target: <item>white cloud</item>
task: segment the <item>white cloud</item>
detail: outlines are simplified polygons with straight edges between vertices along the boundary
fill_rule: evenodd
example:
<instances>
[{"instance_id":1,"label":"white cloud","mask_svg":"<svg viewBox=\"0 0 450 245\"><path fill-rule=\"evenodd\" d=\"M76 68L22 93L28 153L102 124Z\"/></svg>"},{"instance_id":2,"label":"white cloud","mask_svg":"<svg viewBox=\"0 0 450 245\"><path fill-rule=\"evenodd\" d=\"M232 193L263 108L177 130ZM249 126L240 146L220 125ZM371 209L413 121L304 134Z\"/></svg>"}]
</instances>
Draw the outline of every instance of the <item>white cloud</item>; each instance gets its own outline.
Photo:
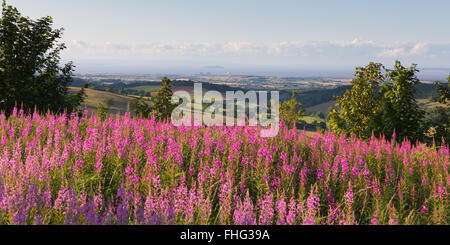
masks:
<instances>
[{"instance_id":1,"label":"white cloud","mask_svg":"<svg viewBox=\"0 0 450 245\"><path fill-rule=\"evenodd\" d=\"M365 40L355 39L351 41L351 44L358 47L359 46L367 45L371 46L375 46L377 44L372 40Z\"/></svg>"},{"instance_id":2,"label":"white cloud","mask_svg":"<svg viewBox=\"0 0 450 245\"><path fill-rule=\"evenodd\" d=\"M245 58L249 60L273 62L277 61L295 61L308 62L310 59L332 61L346 60L350 62L356 62L360 60L389 59L393 58L397 59L412 58L417 62L424 60L450 60L450 44L436 44L419 42L415 43L401 42L379 42L372 40L354 39L346 41L317 41L299 42L285 41L274 43L260 43L241 41L232 41L220 43L204 42L131 43L116 43L112 42L100 43L92 43L76 40L68 42L68 49L65 53L72 59L84 58L103 59L120 59L124 58L131 59L183 58L190 59L201 57L233 60Z\"/></svg>"},{"instance_id":3,"label":"white cloud","mask_svg":"<svg viewBox=\"0 0 450 245\"><path fill-rule=\"evenodd\" d=\"M389 49L384 50L376 54L380 57L402 57L419 56L423 56L432 55L429 51L430 44L426 43L417 43L413 44L405 44L399 45L400 47ZM442 53L445 53L445 50L442 50ZM450 47L450 45L447 45L447 48Z\"/></svg>"},{"instance_id":4,"label":"white cloud","mask_svg":"<svg viewBox=\"0 0 450 245\"><path fill-rule=\"evenodd\" d=\"M416 43L412 49L411 48L410 55L416 55L425 54L428 50L428 44L426 43L417 43L417 45Z\"/></svg>"},{"instance_id":5,"label":"white cloud","mask_svg":"<svg viewBox=\"0 0 450 245\"><path fill-rule=\"evenodd\" d=\"M388 49L381 52L377 54L380 57L394 57L405 56L407 53L404 48L395 48L393 49Z\"/></svg>"}]
</instances>

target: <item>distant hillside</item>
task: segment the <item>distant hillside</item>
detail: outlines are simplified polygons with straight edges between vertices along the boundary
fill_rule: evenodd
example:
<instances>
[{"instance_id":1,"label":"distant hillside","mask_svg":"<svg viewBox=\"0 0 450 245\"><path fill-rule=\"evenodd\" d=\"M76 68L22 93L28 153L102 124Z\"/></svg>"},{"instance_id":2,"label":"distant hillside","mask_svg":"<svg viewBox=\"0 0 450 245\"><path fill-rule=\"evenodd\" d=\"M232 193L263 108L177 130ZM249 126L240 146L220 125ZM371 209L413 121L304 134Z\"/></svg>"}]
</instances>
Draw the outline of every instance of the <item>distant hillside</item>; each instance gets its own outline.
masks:
<instances>
[{"instance_id":1,"label":"distant hillside","mask_svg":"<svg viewBox=\"0 0 450 245\"><path fill-rule=\"evenodd\" d=\"M147 96L151 96L151 94L159 90L162 85L160 81L133 81L129 82L117 81L108 81L109 82L102 81L98 81L90 82L90 88L97 90L109 92L126 95ZM174 80L172 83L174 91L180 88L193 88L195 83L202 83L203 91L213 90L218 91L224 93L227 91L241 90L246 91L245 89L233 87L227 85L215 84L204 82L196 82L188 80ZM77 77L76 80L73 84L73 87L82 87L86 81Z\"/></svg>"},{"instance_id":2,"label":"distant hillside","mask_svg":"<svg viewBox=\"0 0 450 245\"><path fill-rule=\"evenodd\" d=\"M327 89L323 89L304 91L299 91L296 97L297 100L302 103L304 107L311 107L320 104L335 100L333 96L342 96L347 89L351 89L351 86L339 86L341 87ZM287 91L281 91L280 94L280 100L282 101L289 100L292 96L291 92Z\"/></svg>"},{"instance_id":3,"label":"distant hillside","mask_svg":"<svg viewBox=\"0 0 450 245\"><path fill-rule=\"evenodd\" d=\"M108 82L102 81L91 82L91 88L95 90L90 92L92 97L97 97L97 92L103 92L112 96L119 96L121 102L114 106L112 111L119 110L122 112L126 111L128 101L133 100L128 96L136 96L151 97L161 86L161 82L157 81L129 81L125 82L120 80L108 80ZM334 106L335 96L342 96L346 90L351 89L351 85L344 85L346 86L333 87L321 89L301 90L297 90L297 100L302 103L304 107L310 111L317 112L328 113L328 107ZM416 86L416 98L421 100L422 104L427 104L426 108L433 104L429 102L436 96L436 87L432 84L420 84ZM248 90L239 87L235 87L224 84L215 84L207 82L202 82L203 92L211 90L219 91L224 94L227 91L232 91L241 90L245 92ZM196 82L189 80L173 80L173 90L176 91L182 89L191 92ZM88 105L93 110L97 108L98 104L106 99L88 98ZM291 99L291 91L287 90L280 90L280 98L281 102ZM81 86L86 82L82 79L77 78L73 85ZM117 101L114 97L111 101ZM262 87L261 90L267 90Z\"/></svg>"},{"instance_id":4,"label":"distant hillside","mask_svg":"<svg viewBox=\"0 0 450 245\"><path fill-rule=\"evenodd\" d=\"M308 111L315 112L321 112L325 115L328 115L328 108L334 106L335 106L335 100L331 100L333 101L330 101L320 104L309 107L306 107L307 112Z\"/></svg>"},{"instance_id":5,"label":"distant hillside","mask_svg":"<svg viewBox=\"0 0 450 245\"><path fill-rule=\"evenodd\" d=\"M329 89L314 90L302 92L299 92L297 96L297 100L301 102L309 111L319 111L328 114L328 107L333 106L335 101L334 96L343 96L346 90L351 88L351 86L341 86L341 87ZM435 105L432 101L437 95L436 88L433 84L417 84L416 87L416 99L418 99L420 103L427 107ZM290 96L288 93L283 96Z\"/></svg>"},{"instance_id":6,"label":"distant hillside","mask_svg":"<svg viewBox=\"0 0 450 245\"><path fill-rule=\"evenodd\" d=\"M120 95L113 93L95 90L93 89L86 89L86 93L88 97L85 100L82 106L87 108L89 112L97 112L97 107L101 104L108 105L110 108L109 112L114 114L119 113L123 114L126 112L129 105L131 106L133 98L128 96ZM82 88L70 87L70 92L77 92Z\"/></svg>"}]
</instances>

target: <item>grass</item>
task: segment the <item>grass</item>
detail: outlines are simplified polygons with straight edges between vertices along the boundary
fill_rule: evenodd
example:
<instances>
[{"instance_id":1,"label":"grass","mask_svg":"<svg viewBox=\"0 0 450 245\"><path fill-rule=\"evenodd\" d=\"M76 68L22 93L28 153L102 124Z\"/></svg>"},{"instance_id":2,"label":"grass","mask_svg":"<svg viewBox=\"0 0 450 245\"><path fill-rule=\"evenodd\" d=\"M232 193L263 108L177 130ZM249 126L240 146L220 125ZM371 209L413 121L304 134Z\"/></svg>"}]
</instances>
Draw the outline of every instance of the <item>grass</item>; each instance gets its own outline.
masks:
<instances>
[{"instance_id":1,"label":"grass","mask_svg":"<svg viewBox=\"0 0 450 245\"><path fill-rule=\"evenodd\" d=\"M313 111L315 112L319 111L325 114L326 116L328 113L328 108L333 106L335 105L335 101L329 101L324 103L315 105L311 107L305 108L309 111Z\"/></svg>"},{"instance_id":2,"label":"grass","mask_svg":"<svg viewBox=\"0 0 450 245\"><path fill-rule=\"evenodd\" d=\"M324 119L314 116L304 116L300 118L302 119L300 120L304 120L306 123L311 124L315 121L319 122L317 123L324 122L326 123L326 119Z\"/></svg>"},{"instance_id":3,"label":"grass","mask_svg":"<svg viewBox=\"0 0 450 245\"><path fill-rule=\"evenodd\" d=\"M97 109L100 104L105 104L103 105L109 104L109 112L114 114L119 113L124 114L131 105L134 98L128 96L120 95L113 93L95 90L87 88L86 91L87 97L81 107L86 107L90 113L95 112L96 114ZM70 87L68 91L75 93L81 90L80 88Z\"/></svg>"},{"instance_id":4,"label":"grass","mask_svg":"<svg viewBox=\"0 0 450 245\"><path fill-rule=\"evenodd\" d=\"M436 102L430 99L417 99L417 102L419 106L423 109L431 109L436 107L440 107L444 106L444 105L438 102Z\"/></svg>"}]
</instances>

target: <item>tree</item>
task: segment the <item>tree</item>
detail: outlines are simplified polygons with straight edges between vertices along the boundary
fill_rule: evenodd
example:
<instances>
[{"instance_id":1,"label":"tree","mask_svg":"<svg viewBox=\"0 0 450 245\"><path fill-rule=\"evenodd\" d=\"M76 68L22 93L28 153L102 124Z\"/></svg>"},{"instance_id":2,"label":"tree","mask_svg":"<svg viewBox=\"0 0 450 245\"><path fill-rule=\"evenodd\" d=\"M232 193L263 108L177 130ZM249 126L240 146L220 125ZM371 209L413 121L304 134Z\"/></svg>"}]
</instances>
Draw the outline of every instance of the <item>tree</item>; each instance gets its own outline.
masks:
<instances>
[{"instance_id":1,"label":"tree","mask_svg":"<svg viewBox=\"0 0 450 245\"><path fill-rule=\"evenodd\" d=\"M448 104L450 101L450 92L449 88L450 80L450 74L447 78L447 84L445 85L439 82L436 84L437 88L438 94L437 102L439 102L443 104Z\"/></svg>"},{"instance_id":2,"label":"tree","mask_svg":"<svg viewBox=\"0 0 450 245\"><path fill-rule=\"evenodd\" d=\"M386 69L386 76L387 80L382 86L380 90L380 107L376 114L372 119L369 126L378 134L383 134L388 140L395 131L398 142L406 138L413 142L423 139L424 133L423 121L425 112L420 109L415 98L415 85L420 83L416 75L418 71L415 64L408 68L403 67L400 62L396 61L393 70Z\"/></svg>"},{"instance_id":3,"label":"tree","mask_svg":"<svg viewBox=\"0 0 450 245\"><path fill-rule=\"evenodd\" d=\"M163 85L152 99L151 104L141 99L137 99L134 103L136 114L140 114L144 117L148 117L150 114L154 114L158 120L165 120L171 117L172 112L176 107L178 105L171 102L173 93L171 89L172 85L171 80L165 77L161 80Z\"/></svg>"},{"instance_id":4,"label":"tree","mask_svg":"<svg viewBox=\"0 0 450 245\"><path fill-rule=\"evenodd\" d=\"M2 15L0 21L0 110L4 110L8 116L15 106L21 106L26 111L37 109L42 112L49 110L55 113L60 113L66 110L69 112L75 111L82 102L85 95L84 88L78 94L70 94L68 90L68 86L72 81L73 64L70 62L63 66L59 66L60 60L60 52L67 47L62 43L57 42L61 38L63 29L52 29L53 21L51 17L45 17L35 20L21 16L17 9L3 1L2 8Z\"/></svg>"},{"instance_id":5,"label":"tree","mask_svg":"<svg viewBox=\"0 0 450 245\"><path fill-rule=\"evenodd\" d=\"M176 108L177 105L172 103L171 98L172 100L173 91L172 93L171 86L172 88L171 80L166 77L165 76L162 80L163 85L159 90L153 99L153 106L156 118L163 120L170 118L171 116L172 111Z\"/></svg>"},{"instance_id":6,"label":"tree","mask_svg":"<svg viewBox=\"0 0 450 245\"><path fill-rule=\"evenodd\" d=\"M403 67L399 61L396 61L393 70L384 68L382 64L378 63L371 63L365 67L356 67L355 78L351 82L353 85L352 89L346 91L342 97L337 97L336 106L329 109L330 126L335 133L348 135L353 134L367 139L374 133L378 135L383 135L389 140L395 131L399 141L403 140L405 137L414 142L423 138L424 132L423 122L424 112L419 107L415 99L415 85L420 82L415 75L418 71L415 64L408 68Z\"/></svg>"},{"instance_id":7,"label":"tree","mask_svg":"<svg viewBox=\"0 0 450 245\"><path fill-rule=\"evenodd\" d=\"M136 115L139 115L145 118L148 118L153 112L153 108L149 101L143 100L142 98L138 98L133 101L133 105Z\"/></svg>"},{"instance_id":8,"label":"tree","mask_svg":"<svg viewBox=\"0 0 450 245\"><path fill-rule=\"evenodd\" d=\"M326 119L325 115L322 111L318 111L316 114L318 118L319 117L321 119Z\"/></svg>"},{"instance_id":9,"label":"tree","mask_svg":"<svg viewBox=\"0 0 450 245\"><path fill-rule=\"evenodd\" d=\"M436 140L435 144L439 145L442 143L442 139L448 144L450 141L450 91L449 87L450 79L450 74L447 79L448 83L447 84L443 84L439 82L435 84L437 88L438 97L435 101L440 103L445 106L438 106L431 111L429 116L428 125L432 130L432 135Z\"/></svg>"},{"instance_id":10,"label":"tree","mask_svg":"<svg viewBox=\"0 0 450 245\"><path fill-rule=\"evenodd\" d=\"M297 93L293 91L292 94L291 100L287 101L286 101L280 105L280 114L284 121L290 125L301 120L301 118L305 112L303 105L299 102L297 102L296 97Z\"/></svg>"},{"instance_id":11,"label":"tree","mask_svg":"<svg viewBox=\"0 0 450 245\"><path fill-rule=\"evenodd\" d=\"M377 94L377 90L380 84L384 82L385 79L381 71L383 64L371 62L365 67L356 67L355 78L350 82L353 86L352 89L346 91L342 97L336 97L336 107L329 108L330 125L332 130L339 134L343 134L348 135L352 134L366 138L371 137L372 129L369 125L369 123L379 107L379 95Z\"/></svg>"}]
</instances>

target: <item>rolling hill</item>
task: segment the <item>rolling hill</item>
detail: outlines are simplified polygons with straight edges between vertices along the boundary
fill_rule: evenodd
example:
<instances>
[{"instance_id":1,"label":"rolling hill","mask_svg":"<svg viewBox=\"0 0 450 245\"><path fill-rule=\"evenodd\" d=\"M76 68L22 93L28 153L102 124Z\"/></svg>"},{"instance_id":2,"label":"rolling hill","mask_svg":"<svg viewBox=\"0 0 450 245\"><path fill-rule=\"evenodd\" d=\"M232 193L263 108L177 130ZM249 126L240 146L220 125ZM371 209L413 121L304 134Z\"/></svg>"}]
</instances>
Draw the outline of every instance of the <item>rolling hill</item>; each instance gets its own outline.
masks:
<instances>
[{"instance_id":1,"label":"rolling hill","mask_svg":"<svg viewBox=\"0 0 450 245\"><path fill-rule=\"evenodd\" d=\"M128 96L120 95L113 93L102 91L91 89L87 88L89 89L85 89L88 96L82 106L87 108L89 112L97 112L97 107L101 104L108 105L110 109L109 112L115 114L117 113L124 114L131 105L134 98ZM74 93L78 92L82 88L74 87L69 87L69 91Z\"/></svg>"}]
</instances>

